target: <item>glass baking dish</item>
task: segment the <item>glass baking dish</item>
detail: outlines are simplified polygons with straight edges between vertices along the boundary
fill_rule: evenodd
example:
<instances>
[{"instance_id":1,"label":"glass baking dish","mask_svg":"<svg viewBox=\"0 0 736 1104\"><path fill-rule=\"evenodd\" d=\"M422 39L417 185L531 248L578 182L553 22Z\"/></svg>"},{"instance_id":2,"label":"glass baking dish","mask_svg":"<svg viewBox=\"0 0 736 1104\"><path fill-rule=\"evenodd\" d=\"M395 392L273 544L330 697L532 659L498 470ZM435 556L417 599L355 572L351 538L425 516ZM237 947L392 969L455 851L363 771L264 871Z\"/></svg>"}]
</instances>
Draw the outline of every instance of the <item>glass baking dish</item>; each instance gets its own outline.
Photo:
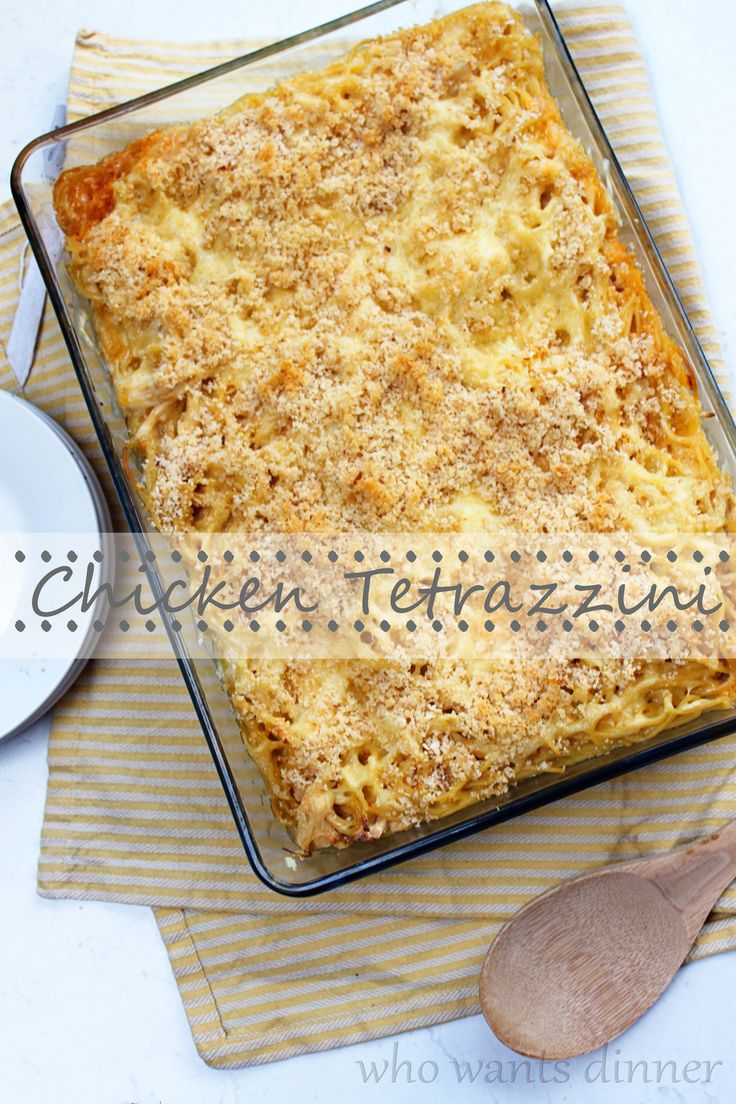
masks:
<instances>
[{"instance_id":1,"label":"glass baking dish","mask_svg":"<svg viewBox=\"0 0 736 1104\"><path fill-rule=\"evenodd\" d=\"M383 0L338 19L37 138L20 153L12 170L12 193L42 273L126 517L143 556L148 549L153 526L130 484L122 457L128 435L97 345L89 312L71 284L52 205L54 151L63 142L66 167L94 161L156 127L202 116L225 107L247 91L266 89L282 76L328 63L358 41L465 7L467 2ZM174 652L204 732L248 858L257 876L275 891L296 897L319 893L433 849L645 764L736 730L736 710L718 712L642 742L572 766L562 775L541 775L521 783L503 797L490 799L443 819L369 843L321 851L295 862L293 841L271 813L260 774L245 751L232 709L209 653L193 644L186 649L167 619L166 625ZM694 332L584 88L546 0L517 0L513 5L543 44L548 81L568 127L589 151L620 215L622 236L638 258L651 297L668 330L684 350L697 377L703 409L712 413L704 425L722 467L736 479L736 428ZM155 566L148 564L149 578L157 598L164 585Z\"/></svg>"}]
</instances>

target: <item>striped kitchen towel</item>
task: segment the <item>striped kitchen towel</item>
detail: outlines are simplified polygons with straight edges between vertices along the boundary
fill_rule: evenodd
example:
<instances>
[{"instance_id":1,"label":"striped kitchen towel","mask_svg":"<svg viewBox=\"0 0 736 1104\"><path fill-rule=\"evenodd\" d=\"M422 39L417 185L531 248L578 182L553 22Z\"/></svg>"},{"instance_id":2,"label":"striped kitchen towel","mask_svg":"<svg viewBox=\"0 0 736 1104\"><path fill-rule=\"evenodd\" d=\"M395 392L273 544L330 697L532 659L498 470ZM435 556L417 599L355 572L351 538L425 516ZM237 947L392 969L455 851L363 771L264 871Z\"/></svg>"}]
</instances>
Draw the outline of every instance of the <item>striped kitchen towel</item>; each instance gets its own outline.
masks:
<instances>
[{"instance_id":1,"label":"striped kitchen towel","mask_svg":"<svg viewBox=\"0 0 736 1104\"><path fill-rule=\"evenodd\" d=\"M161 663L139 668L94 661L55 713L49 752L49 785L39 870L39 890L48 897L87 897L154 905L199 1052L213 1066L240 1066L362 1040L477 1012L477 978L483 954L497 929L523 902L561 878L606 861L671 846L736 815L736 737L730 737L580 794L328 896L294 903L260 886L247 865L206 746L175 664ZM645 67L623 7L594 0L562 0L555 6L568 42L717 373L725 380L689 231L655 115ZM191 46L123 40L84 31L77 40L69 92L70 120L243 52L250 46L240 42ZM46 312L35 365L24 394L55 416L85 447L109 487L92 430L53 316ZM26 257L22 232L8 207L0 215L0 338L6 341ZM736 890L722 897L693 949L693 958L736 947ZM13 386L14 379L0 356L0 385Z\"/></svg>"}]
</instances>

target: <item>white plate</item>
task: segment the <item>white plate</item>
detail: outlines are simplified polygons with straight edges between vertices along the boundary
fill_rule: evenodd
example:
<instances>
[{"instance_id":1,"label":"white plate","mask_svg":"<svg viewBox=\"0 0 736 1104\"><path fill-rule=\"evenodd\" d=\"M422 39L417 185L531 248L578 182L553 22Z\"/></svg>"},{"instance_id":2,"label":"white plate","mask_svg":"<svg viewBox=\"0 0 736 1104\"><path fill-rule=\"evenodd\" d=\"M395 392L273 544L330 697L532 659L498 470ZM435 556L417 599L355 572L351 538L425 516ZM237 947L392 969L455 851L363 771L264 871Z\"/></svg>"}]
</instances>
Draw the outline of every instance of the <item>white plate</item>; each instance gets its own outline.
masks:
<instances>
[{"instance_id":1,"label":"white plate","mask_svg":"<svg viewBox=\"0 0 736 1104\"><path fill-rule=\"evenodd\" d=\"M5 392L0 392L0 541L7 542L9 533L110 533L109 514L97 480L85 457L67 434L44 414L25 401ZM86 659L78 657L61 659L0 659L0 741L13 735L40 717L66 692L84 667ZM0 594L0 613L4 621L13 616L13 588L0 580L4 593ZM84 650L86 633L80 635L80 653Z\"/></svg>"}]
</instances>

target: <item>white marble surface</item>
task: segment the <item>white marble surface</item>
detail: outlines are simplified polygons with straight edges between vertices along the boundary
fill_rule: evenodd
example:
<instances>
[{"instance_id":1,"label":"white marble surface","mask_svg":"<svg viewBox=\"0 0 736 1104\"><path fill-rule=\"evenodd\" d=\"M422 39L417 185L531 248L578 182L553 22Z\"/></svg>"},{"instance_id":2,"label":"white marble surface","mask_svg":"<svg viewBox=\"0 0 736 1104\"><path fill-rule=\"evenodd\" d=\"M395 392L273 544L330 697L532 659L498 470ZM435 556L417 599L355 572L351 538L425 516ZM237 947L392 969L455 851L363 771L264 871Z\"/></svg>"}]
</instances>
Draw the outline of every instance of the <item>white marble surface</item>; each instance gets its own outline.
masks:
<instances>
[{"instance_id":1,"label":"white marble surface","mask_svg":"<svg viewBox=\"0 0 736 1104\"><path fill-rule=\"evenodd\" d=\"M535 1089L541 1101L680 1101L725 1104L736 1097L736 1022L732 997L736 982L736 952L686 967L656 1007L609 1050L605 1070L596 1055L560 1067L521 1066L512 1080L513 1055L494 1040L479 1017L372 1043L243 1071L219 1072L208 1069L196 1055L165 952L149 909L90 902L47 902L35 895L35 872L45 789L47 724L42 722L0 749L0 1101L15 1104L231 1104L262 1101L506 1101ZM734 131L736 8L732 0L627 0L650 65L663 126L693 226L714 311L732 369L736 360L736 323L733 317L736 222L733 218ZM278 36L341 13L345 0L249 0L156 4L148 0L3 0L0 49L0 200L9 194L7 179L13 156L28 139L47 127L56 103L62 100L75 30L84 25L123 34L198 39L234 36ZM380 1070L389 1063L380 1083L363 1083L372 1062ZM459 1083L454 1061L481 1073ZM657 1062L676 1062L657 1082ZM391 1077L395 1044L398 1061L411 1061ZM629 1080L625 1062L642 1062Z\"/></svg>"}]
</instances>

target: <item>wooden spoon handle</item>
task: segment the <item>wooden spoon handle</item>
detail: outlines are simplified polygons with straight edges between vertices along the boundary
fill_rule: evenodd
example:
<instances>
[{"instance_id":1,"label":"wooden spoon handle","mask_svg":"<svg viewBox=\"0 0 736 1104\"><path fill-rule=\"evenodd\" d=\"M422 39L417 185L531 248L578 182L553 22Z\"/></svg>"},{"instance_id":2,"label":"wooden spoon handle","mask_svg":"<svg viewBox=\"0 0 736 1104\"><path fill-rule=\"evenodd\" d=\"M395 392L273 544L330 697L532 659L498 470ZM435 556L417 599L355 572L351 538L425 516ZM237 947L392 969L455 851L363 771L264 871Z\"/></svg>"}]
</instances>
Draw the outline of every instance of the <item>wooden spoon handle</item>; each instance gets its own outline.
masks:
<instances>
[{"instance_id":1,"label":"wooden spoon handle","mask_svg":"<svg viewBox=\"0 0 736 1104\"><path fill-rule=\"evenodd\" d=\"M683 849L673 852L666 862L653 864L648 876L685 917L689 932L696 934L715 902L728 885L736 878L736 821L731 821L727 826L712 835Z\"/></svg>"},{"instance_id":2,"label":"wooden spoon handle","mask_svg":"<svg viewBox=\"0 0 736 1104\"><path fill-rule=\"evenodd\" d=\"M710 836L703 840L703 844L710 843L717 843L723 848L729 851L736 856L736 819L732 819Z\"/></svg>"}]
</instances>

